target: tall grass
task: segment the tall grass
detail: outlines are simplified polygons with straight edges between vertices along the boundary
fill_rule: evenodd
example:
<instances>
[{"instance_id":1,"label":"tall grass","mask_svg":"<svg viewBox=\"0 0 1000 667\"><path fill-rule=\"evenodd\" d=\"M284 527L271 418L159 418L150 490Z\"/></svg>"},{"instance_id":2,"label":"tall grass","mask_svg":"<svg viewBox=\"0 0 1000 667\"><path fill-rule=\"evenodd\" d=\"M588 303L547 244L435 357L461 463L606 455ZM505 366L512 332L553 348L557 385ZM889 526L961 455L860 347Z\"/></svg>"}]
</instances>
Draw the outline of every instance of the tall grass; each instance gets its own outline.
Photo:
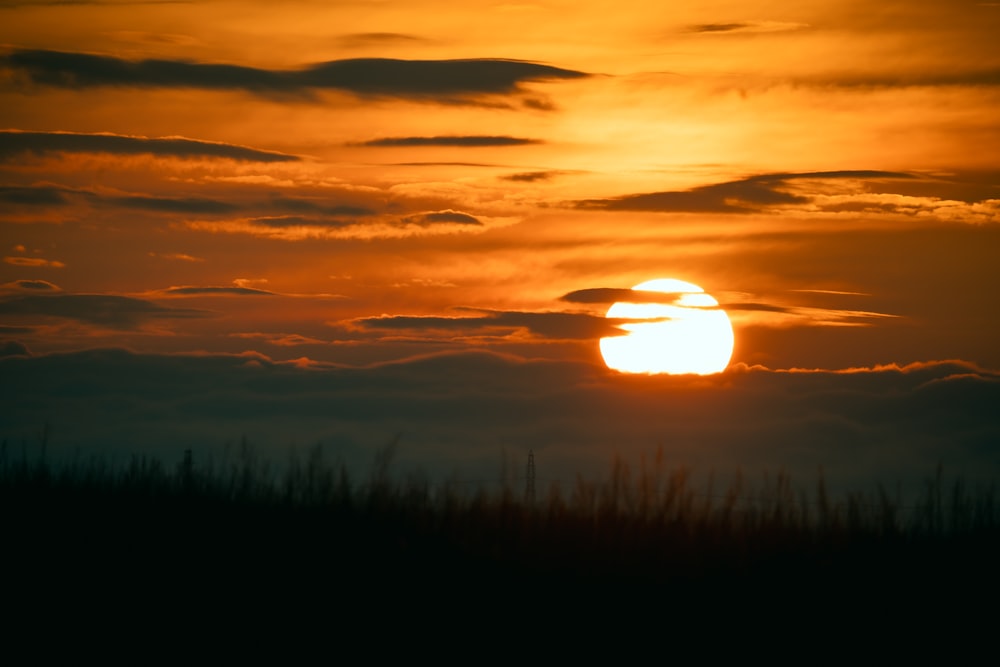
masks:
<instances>
[{"instance_id":1,"label":"tall grass","mask_svg":"<svg viewBox=\"0 0 1000 667\"><path fill-rule=\"evenodd\" d=\"M222 458L198 460L189 452L172 466L141 455L115 465L102 458L78 458L58 465L46 459L43 446L35 457L0 446L0 501L8 520L7 535L37 546L32 555L78 543L141 546L156 558L195 560L199 551L264 566L297 567L306 561L317 571L391 572L396 577L516 577L539 574L553 581L642 581L647 583L813 575L854 577L875 567L880 573L913 571L952 553L966 568L1000 547L1000 510L994 486L972 488L960 479L948 480L940 467L926 478L921 497L908 505L879 485L870 492L831 496L821 475L810 493L797 488L783 471L753 481L738 474L728 481L696 484L689 470L667 467L662 452L632 468L625 460L613 459L604 480L577 479L567 488L556 483L538 491L533 502L508 481L498 488L463 490L416 475L400 479L391 475L395 442L377 452L367 475L356 475L320 446L290 456L281 466L262 458L244 441Z\"/></svg>"}]
</instances>

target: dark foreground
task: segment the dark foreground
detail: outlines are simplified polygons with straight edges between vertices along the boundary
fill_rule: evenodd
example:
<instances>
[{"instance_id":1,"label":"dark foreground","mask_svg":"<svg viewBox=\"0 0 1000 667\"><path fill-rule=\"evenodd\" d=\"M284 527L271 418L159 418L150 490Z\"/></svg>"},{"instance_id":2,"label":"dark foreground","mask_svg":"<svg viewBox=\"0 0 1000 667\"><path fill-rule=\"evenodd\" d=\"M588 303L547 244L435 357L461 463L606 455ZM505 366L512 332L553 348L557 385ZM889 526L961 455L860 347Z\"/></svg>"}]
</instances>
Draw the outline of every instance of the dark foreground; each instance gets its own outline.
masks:
<instances>
[{"instance_id":1,"label":"dark foreground","mask_svg":"<svg viewBox=\"0 0 1000 667\"><path fill-rule=\"evenodd\" d=\"M606 483L579 486L570 493L549 493L531 503L512 491L458 496L415 483L398 484L379 474L354 485L343 470L316 462L294 466L279 479L247 465L208 472L138 460L119 470L96 466L61 469L4 462L0 490L6 605L24 612L92 614L95 600L110 604L121 613L152 617L181 613L186 618L247 616L285 618L306 612L332 618L371 613L412 623L432 617L438 607L460 614L501 613L515 623L566 614L619 619L649 608L656 618L713 614L712 618L751 622L766 608L792 617L850 609L851 618L963 614L1000 591L1000 509L991 491L970 492L931 476L924 500L905 511L880 493L833 501L819 488L809 503L792 493L788 479L779 478L761 492L740 491L736 486L710 503L693 492L679 474L633 478L617 468Z\"/></svg>"}]
</instances>

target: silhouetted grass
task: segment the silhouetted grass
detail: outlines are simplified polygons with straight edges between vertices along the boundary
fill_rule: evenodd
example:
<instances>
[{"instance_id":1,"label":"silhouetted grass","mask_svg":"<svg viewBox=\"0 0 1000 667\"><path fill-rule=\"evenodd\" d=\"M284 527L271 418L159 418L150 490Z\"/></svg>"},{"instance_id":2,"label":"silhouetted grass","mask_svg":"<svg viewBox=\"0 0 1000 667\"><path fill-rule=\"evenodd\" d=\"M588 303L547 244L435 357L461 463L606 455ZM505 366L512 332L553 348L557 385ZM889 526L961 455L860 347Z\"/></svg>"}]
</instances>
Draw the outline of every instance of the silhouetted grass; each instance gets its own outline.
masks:
<instances>
[{"instance_id":1,"label":"silhouetted grass","mask_svg":"<svg viewBox=\"0 0 1000 667\"><path fill-rule=\"evenodd\" d=\"M619 585L659 586L671 590L728 591L756 586L774 593L803 587L834 592L844 586L904 587L938 577L971 585L989 584L1000 545L1000 510L994 487L974 488L934 470L917 502L906 504L879 486L870 493L831 497L820 478L811 494L797 491L787 473L750 481L738 475L723 484L696 485L687 470L667 468L661 455L633 471L625 461L614 460L605 479L539 489L532 503L513 485L459 492L454 485L434 484L419 475L397 480L390 473L394 444L379 451L368 475L356 477L318 446L278 466L257 456L244 442L230 458L200 461L188 456L171 466L141 455L116 466L101 458L78 459L59 465L8 450L5 442L0 453L0 503L7 518L4 530L11 569L70 586L81 580L125 583L139 579L185 590L193 583L266 596L282 591L332 591L409 586L508 589L530 581L542 586Z\"/></svg>"}]
</instances>

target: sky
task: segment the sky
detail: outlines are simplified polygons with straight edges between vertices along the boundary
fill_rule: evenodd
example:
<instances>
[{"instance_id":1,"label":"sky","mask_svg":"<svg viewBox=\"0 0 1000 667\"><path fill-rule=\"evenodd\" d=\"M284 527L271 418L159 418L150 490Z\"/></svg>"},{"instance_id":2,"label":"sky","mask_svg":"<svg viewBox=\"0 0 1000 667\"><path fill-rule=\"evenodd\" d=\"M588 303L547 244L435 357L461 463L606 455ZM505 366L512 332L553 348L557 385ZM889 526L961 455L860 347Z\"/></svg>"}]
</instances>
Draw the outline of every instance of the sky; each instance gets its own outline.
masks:
<instances>
[{"instance_id":1,"label":"sky","mask_svg":"<svg viewBox=\"0 0 1000 667\"><path fill-rule=\"evenodd\" d=\"M224 0L199 2L0 1L0 435L10 448L73 455L221 456L244 438L270 457L315 446L359 467L394 441L397 469L473 484L519 475L531 450L542 482L571 484L576 475L599 475L617 457L636 468L660 451L668 464L713 473L788 471L809 483L821 473L846 489L872 482L919 484L939 465L969 479L992 481L1000 470L1000 300L996 258L1000 244L1000 3L932 0L761 2L587 2ZM598 340L622 332L605 314L623 290L658 277L688 281L712 295L731 319L736 344L727 370L706 376L622 374L604 365Z\"/></svg>"}]
</instances>

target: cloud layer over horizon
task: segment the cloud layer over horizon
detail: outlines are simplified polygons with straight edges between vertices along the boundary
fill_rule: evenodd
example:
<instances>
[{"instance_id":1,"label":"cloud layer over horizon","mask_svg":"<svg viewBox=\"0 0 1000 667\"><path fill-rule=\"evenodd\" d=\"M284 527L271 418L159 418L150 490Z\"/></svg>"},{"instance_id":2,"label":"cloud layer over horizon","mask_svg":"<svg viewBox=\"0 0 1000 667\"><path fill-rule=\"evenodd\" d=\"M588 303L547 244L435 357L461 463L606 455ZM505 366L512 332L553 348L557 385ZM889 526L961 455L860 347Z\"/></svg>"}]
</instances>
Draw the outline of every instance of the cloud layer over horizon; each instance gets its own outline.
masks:
<instances>
[{"instance_id":1,"label":"cloud layer over horizon","mask_svg":"<svg viewBox=\"0 0 1000 667\"><path fill-rule=\"evenodd\" d=\"M844 372L814 371L781 372L738 366L719 376L620 376L588 364L533 361L484 351L430 356L360 368L275 362L262 355L149 355L118 349L96 349L64 354L24 356L12 348L0 363L6 381L0 401L8 407L0 427L11 446L37 448L36 437L46 423L50 430L49 456L68 458L97 452L138 453L175 460L185 448L193 448L199 461L221 456L225 445L245 437L277 462L318 442L362 472L375 450L399 436L399 474L419 469L440 480L453 473L460 479L494 482L504 451L518 461L534 450L541 478L571 486L577 473L601 479L615 455L634 468L661 448L670 467L687 467L701 475L715 470L721 483L740 469L752 480L784 470L809 489L821 470L834 488L873 491L875 482L916 490L938 465L972 483L992 479L1000 470L995 448L1000 432L993 410L1000 396L1000 375L964 363L947 361Z\"/></svg>"}]
</instances>

